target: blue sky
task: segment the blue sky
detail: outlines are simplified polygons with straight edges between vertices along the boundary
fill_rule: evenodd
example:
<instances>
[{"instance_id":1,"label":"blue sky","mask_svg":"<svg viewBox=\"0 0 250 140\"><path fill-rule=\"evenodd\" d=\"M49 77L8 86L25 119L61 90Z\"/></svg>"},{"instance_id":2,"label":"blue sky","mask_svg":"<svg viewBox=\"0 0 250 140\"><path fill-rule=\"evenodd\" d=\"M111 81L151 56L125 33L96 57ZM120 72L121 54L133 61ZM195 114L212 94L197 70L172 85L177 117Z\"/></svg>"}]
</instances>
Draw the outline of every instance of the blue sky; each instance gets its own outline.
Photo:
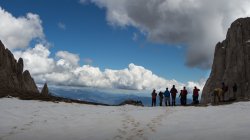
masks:
<instances>
[{"instance_id":1,"label":"blue sky","mask_svg":"<svg viewBox=\"0 0 250 140\"><path fill-rule=\"evenodd\" d=\"M53 45L50 49L53 56L56 51L63 50L80 55L80 64L84 64L84 59L88 58L94 61L91 65L99 67L102 69L108 68L113 69L122 69L126 67L131 63L147 68L159 76L169 79L175 79L181 82L193 81L197 81L208 76L209 70L204 70L197 68L192 68L185 65L186 48L173 46L148 40L147 37L136 28L131 26L123 27L113 26L108 23L106 19L106 9L100 8L94 4L90 3L84 4L80 4L78 0L61 0L60 2L56 1L32 0L24 0L20 1L16 0L10 0L6 1L1 1L0 4L2 8L11 13L16 17L24 16L29 12L34 13L39 15L42 22L43 29L47 40ZM58 24L63 24L66 28L64 29L59 28ZM137 40L133 39L135 33L137 36Z\"/></svg>"}]
</instances>

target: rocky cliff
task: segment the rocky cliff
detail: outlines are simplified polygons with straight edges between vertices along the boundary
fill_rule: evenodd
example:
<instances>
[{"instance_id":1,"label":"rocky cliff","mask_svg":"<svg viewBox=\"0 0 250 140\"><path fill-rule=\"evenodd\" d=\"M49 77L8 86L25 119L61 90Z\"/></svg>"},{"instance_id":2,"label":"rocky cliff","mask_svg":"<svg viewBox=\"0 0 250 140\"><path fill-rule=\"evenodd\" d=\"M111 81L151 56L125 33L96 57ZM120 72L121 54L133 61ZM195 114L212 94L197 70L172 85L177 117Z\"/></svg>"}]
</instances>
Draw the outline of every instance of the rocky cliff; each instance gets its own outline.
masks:
<instances>
[{"instance_id":1,"label":"rocky cliff","mask_svg":"<svg viewBox=\"0 0 250 140\"><path fill-rule=\"evenodd\" d=\"M16 60L11 52L3 45L1 41L0 42L0 97L3 97L8 95L13 96L17 96L17 94L38 94L39 92L35 83L29 72L27 70L23 72L23 60L21 57L17 62Z\"/></svg>"},{"instance_id":2,"label":"rocky cliff","mask_svg":"<svg viewBox=\"0 0 250 140\"><path fill-rule=\"evenodd\" d=\"M228 91L225 95L225 100L232 99L234 95L232 88L235 82L238 87L236 94L236 99L238 100L245 99L250 97L250 57L250 18L241 18L233 22L228 30L226 37L224 41L218 43L215 48L214 58L211 73L204 87L202 94L201 102L206 104L212 102L212 93L215 88L221 87L221 83L224 82L228 87Z\"/></svg>"}]
</instances>

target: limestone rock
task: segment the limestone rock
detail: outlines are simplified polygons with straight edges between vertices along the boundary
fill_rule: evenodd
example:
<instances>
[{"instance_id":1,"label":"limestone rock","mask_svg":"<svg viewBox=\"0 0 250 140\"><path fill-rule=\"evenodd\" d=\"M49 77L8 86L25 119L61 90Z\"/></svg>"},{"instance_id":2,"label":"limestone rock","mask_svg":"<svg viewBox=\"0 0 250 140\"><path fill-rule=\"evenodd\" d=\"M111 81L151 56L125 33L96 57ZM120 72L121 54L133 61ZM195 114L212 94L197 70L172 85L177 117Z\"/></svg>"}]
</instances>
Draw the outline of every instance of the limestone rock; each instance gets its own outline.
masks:
<instances>
[{"instance_id":1,"label":"limestone rock","mask_svg":"<svg viewBox=\"0 0 250 140\"><path fill-rule=\"evenodd\" d=\"M17 96L20 94L38 94L39 92L36 85L29 72L28 71L24 71L23 73L23 67L24 67L23 63L23 59L21 57L17 62L12 53L6 48L4 46L0 40L0 97L9 96L7 95L13 96Z\"/></svg>"},{"instance_id":2,"label":"limestone rock","mask_svg":"<svg viewBox=\"0 0 250 140\"><path fill-rule=\"evenodd\" d=\"M47 84L48 83L45 83L43 88L41 92L42 95L47 96L49 95L49 90Z\"/></svg>"},{"instance_id":3,"label":"limestone rock","mask_svg":"<svg viewBox=\"0 0 250 140\"><path fill-rule=\"evenodd\" d=\"M215 48L214 59L212 68L210 76L207 81L204 87L202 94L201 102L206 104L212 102L212 93L215 88L220 87L223 81L228 87L228 91L225 95L225 100L228 100L234 97L232 88L235 82L237 84L238 88L236 95L236 99L245 99L250 97L250 57L250 17L247 18L240 18L233 22L228 30L226 38L224 41L218 43Z\"/></svg>"}]
</instances>

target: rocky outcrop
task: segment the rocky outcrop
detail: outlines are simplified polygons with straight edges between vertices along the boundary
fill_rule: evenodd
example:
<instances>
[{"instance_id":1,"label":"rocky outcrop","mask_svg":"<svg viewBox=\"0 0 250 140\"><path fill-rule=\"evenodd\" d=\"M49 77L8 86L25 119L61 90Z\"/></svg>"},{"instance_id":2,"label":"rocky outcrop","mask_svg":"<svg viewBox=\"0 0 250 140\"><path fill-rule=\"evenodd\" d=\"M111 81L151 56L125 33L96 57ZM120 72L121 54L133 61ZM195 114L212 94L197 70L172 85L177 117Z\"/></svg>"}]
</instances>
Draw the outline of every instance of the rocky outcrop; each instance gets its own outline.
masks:
<instances>
[{"instance_id":1,"label":"rocky outcrop","mask_svg":"<svg viewBox=\"0 0 250 140\"><path fill-rule=\"evenodd\" d=\"M213 64L210 76L207 81L204 87L202 94L201 102L205 104L212 102L212 93L215 88L221 87L221 83L224 82L228 87L228 91L225 95L225 100L231 100L234 96L232 88L235 82L238 87L236 94L236 100L247 99L250 97L250 39L250 18L241 18L233 22L228 30L226 38L224 41L220 42L216 45L215 50Z\"/></svg>"},{"instance_id":2,"label":"rocky outcrop","mask_svg":"<svg viewBox=\"0 0 250 140\"><path fill-rule=\"evenodd\" d=\"M119 106L125 105L129 105L140 106L144 106L142 102L142 101L129 100L125 100L125 101L119 104Z\"/></svg>"},{"instance_id":3,"label":"rocky outcrop","mask_svg":"<svg viewBox=\"0 0 250 140\"><path fill-rule=\"evenodd\" d=\"M35 83L29 72L27 70L23 72L23 60L21 57L17 62L16 60L11 52L6 48L4 46L0 40L0 97L3 97L8 95L13 96L17 96L17 94L38 94L39 92Z\"/></svg>"},{"instance_id":4,"label":"rocky outcrop","mask_svg":"<svg viewBox=\"0 0 250 140\"><path fill-rule=\"evenodd\" d=\"M43 88L42 89L41 94L45 96L48 96L49 94L49 90L47 84L48 83L45 83Z\"/></svg>"}]
</instances>

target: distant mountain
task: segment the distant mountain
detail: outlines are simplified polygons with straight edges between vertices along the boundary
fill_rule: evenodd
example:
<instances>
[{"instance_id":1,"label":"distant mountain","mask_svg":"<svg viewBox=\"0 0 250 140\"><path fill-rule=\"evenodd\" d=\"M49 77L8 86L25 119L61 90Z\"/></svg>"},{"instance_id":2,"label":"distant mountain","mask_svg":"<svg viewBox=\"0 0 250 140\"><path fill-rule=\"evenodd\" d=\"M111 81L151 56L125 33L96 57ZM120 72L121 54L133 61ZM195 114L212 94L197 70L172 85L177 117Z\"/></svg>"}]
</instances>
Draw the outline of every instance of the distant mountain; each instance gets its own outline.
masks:
<instances>
[{"instance_id":1,"label":"distant mountain","mask_svg":"<svg viewBox=\"0 0 250 140\"><path fill-rule=\"evenodd\" d=\"M117 105L125 101L125 100L129 100L142 101L143 105L146 106L151 106L151 102L150 91L144 91L122 90L102 89L83 87L77 87L57 86L50 86L49 88L52 95L67 98L78 100L93 102L106 104L113 105ZM192 102L191 98L188 98L188 103ZM179 104L179 100L177 97L177 104ZM158 99L156 103L159 103Z\"/></svg>"}]
</instances>

